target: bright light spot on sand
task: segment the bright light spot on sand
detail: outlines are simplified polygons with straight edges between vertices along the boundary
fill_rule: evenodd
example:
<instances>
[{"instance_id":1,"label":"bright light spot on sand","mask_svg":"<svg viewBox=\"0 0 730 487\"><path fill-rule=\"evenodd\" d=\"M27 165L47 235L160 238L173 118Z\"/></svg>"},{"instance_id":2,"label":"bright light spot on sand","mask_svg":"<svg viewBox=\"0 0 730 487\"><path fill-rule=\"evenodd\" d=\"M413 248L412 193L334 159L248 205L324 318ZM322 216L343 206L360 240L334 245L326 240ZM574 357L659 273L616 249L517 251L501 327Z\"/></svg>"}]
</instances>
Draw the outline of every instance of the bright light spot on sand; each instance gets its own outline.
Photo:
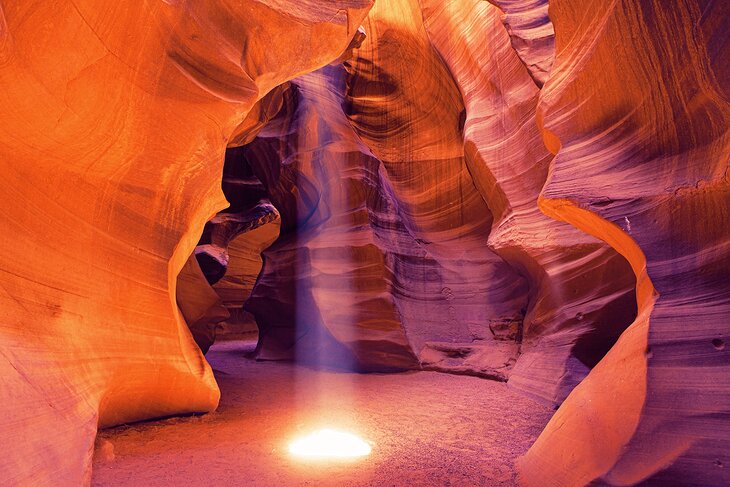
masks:
<instances>
[{"instance_id":1,"label":"bright light spot on sand","mask_svg":"<svg viewBox=\"0 0 730 487\"><path fill-rule=\"evenodd\" d=\"M370 445L357 436L349 433L328 429L322 429L294 441L289 446L289 451L292 455L311 458L348 458L365 456L371 454L371 449Z\"/></svg>"}]
</instances>

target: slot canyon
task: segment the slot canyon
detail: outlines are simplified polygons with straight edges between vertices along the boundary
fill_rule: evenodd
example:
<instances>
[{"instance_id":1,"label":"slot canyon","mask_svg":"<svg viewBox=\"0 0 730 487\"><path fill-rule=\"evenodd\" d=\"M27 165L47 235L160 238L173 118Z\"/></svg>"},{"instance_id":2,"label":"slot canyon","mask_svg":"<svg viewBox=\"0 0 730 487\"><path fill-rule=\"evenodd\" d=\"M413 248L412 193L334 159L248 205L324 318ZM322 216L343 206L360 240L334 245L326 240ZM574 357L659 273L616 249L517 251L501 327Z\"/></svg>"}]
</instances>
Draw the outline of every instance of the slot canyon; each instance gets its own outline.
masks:
<instances>
[{"instance_id":1,"label":"slot canyon","mask_svg":"<svg viewBox=\"0 0 730 487\"><path fill-rule=\"evenodd\" d=\"M0 485L15 486L633 486L730 486L730 1L712 0L0 0L0 404Z\"/></svg>"}]
</instances>

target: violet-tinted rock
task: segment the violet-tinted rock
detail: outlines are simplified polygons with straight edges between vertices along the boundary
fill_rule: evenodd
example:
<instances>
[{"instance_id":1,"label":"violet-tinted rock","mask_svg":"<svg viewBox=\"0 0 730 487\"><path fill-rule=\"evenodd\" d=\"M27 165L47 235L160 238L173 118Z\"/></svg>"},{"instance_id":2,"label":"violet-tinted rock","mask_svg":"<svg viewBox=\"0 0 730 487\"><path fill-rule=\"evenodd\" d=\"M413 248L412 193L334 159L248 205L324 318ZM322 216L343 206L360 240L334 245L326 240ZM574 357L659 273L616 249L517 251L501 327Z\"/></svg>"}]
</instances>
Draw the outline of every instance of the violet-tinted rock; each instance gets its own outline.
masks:
<instances>
[{"instance_id":1,"label":"violet-tinted rock","mask_svg":"<svg viewBox=\"0 0 730 487\"><path fill-rule=\"evenodd\" d=\"M730 474L724 466L730 446L730 353L720 345L730 334L730 187L728 165L730 159L729 48L730 5L725 2L685 1L668 7L664 2L630 0L614 3L550 0L551 17L556 29L556 61L538 107L545 141L555 155L540 204L544 211L608 242L630 262L637 278L638 317L607 355L572 393L520 464L525 485L577 485L592 482L629 486L649 478L653 485L728 485Z\"/></svg>"}]
</instances>

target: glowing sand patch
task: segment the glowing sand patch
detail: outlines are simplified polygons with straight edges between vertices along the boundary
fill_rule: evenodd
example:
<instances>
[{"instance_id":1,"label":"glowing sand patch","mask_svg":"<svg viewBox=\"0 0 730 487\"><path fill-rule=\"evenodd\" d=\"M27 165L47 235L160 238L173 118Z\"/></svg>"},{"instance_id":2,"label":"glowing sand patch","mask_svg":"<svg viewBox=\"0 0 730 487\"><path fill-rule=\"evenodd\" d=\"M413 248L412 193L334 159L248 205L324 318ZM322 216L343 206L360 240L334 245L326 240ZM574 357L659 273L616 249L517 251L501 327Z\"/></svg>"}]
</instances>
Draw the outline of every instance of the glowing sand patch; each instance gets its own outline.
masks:
<instances>
[{"instance_id":1,"label":"glowing sand patch","mask_svg":"<svg viewBox=\"0 0 730 487\"><path fill-rule=\"evenodd\" d=\"M349 433L328 429L322 429L294 441L289 446L289 452L293 455L301 457L314 458L348 458L365 456L371 454L371 449L370 445L357 436Z\"/></svg>"}]
</instances>

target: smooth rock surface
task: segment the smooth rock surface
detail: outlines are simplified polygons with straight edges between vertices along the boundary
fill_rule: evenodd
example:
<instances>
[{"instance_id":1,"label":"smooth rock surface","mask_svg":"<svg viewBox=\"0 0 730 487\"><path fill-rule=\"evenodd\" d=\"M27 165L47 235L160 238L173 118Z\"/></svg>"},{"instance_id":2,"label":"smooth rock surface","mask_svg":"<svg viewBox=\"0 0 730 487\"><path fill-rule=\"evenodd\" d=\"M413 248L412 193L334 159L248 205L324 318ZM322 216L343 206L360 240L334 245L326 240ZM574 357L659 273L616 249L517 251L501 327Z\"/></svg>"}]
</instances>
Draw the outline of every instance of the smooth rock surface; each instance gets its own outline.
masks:
<instances>
[{"instance_id":1,"label":"smooth rock surface","mask_svg":"<svg viewBox=\"0 0 730 487\"><path fill-rule=\"evenodd\" d=\"M530 290L529 303L520 333L521 354L510 377L510 385L557 405L603 356L635 317L634 279L626 261L607 245L567 224L548 218L538 208L538 196L546 180L551 156L542 143L535 118L539 92L501 25L499 11L488 3L479 1L422 1L426 27L433 45L444 60L461 92L465 105L463 140L466 162L476 186L495 217L487 246L527 278Z\"/></svg>"},{"instance_id":2,"label":"smooth rock surface","mask_svg":"<svg viewBox=\"0 0 730 487\"><path fill-rule=\"evenodd\" d=\"M292 81L279 102L270 102L280 110L244 150L229 150L230 167L249 167L266 189L266 196L282 214L282 237L264 254L267 264L246 306L255 314L261 331L260 358L327 358L343 367L416 367L493 377L551 403L559 404L611 347L635 316L634 277L627 262L606 244L540 212L537 197L547 177L551 154L542 144L535 114L540 91L524 61L512 46L499 9L485 2L421 2L388 0L373 8L362 29L367 33L345 63L346 73L334 65ZM416 356L403 361L399 354Z\"/></svg>"},{"instance_id":3,"label":"smooth rock surface","mask_svg":"<svg viewBox=\"0 0 730 487\"><path fill-rule=\"evenodd\" d=\"M529 486L669 484L730 485L730 167L730 3L718 0L492 0L379 0L295 1L289 0L122 2L0 0L0 402L6 407L0 423L0 479L11 485L88 485L96 428L169 415L215 410L221 393L203 353L218 332L234 334L252 330L251 311L260 329L259 359L286 359L347 370L429 369L493 379L560 409L518 465L520 483ZM113 461L125 452L101 441L96 460Z\"/></svg>"},{"instance_id":4,"label":"smooth rock surface","mask_svg":"<svg viewBox=\"0 0 730 487\"><path fill-rule=\"evenodd\" d=\"M226 205L219 186L226 143L257 100L273 87L334 60L346 49L371 4L370 0L238 2L189 1L171 2L21 1L3 0L0 4L0 246L0 378L0 400L5 407L0 423L0 476L7 485L83 485L89 482L92 450L96 428L158 416L215 409L220 395L210 368L192 338L176 304L176 279L200 236L205 222Z\"/></svg>"},{"instance_id":5,"label":"smooth rock surface","mask_svg":"<svg viewBox=\"0 0 730 487\"><path fill-rule=\"evenodd\" d=\"M556 59L550 79L543 89L538 111L546 144L555 155L539 204L547 214L572 224L610 244L629 261L637 278L638 317L607 355L570 395L521 464L523 485L582 485L593 481L615 485L632 485L648 478L652 485L728 485L730 472L726 467L730 450L730 353L724 345L730 333L730 102L729 42L730 6L727 2L681 1L669 8L660 1L585 2L550 0L550 14L556 30Z\"/></svg>"}]
</instances>

